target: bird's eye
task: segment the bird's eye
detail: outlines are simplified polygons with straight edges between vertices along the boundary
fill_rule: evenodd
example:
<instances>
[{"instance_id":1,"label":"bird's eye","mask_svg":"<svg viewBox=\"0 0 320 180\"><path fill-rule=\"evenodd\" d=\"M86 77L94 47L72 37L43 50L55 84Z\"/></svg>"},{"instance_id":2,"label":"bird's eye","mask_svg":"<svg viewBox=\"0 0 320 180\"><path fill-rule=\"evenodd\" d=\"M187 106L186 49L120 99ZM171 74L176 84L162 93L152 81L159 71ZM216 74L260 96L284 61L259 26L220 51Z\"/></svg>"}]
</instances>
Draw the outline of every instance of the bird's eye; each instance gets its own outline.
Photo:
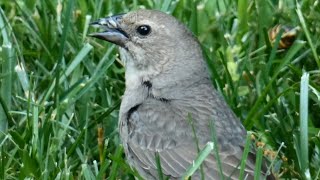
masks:
<instances>
[{"instance_id":1,"label":"bird's eye","mask_svg":"<svg viewBox=\"0 0 320 180\"><path fill-rule=\"evenodd\" d=\"M138 26L136 30L139 34L143 36L148 36L146 35L150 34L151 30L151 27L147 25L140 25L142 26Z\"/></svg>"}]
</instances>

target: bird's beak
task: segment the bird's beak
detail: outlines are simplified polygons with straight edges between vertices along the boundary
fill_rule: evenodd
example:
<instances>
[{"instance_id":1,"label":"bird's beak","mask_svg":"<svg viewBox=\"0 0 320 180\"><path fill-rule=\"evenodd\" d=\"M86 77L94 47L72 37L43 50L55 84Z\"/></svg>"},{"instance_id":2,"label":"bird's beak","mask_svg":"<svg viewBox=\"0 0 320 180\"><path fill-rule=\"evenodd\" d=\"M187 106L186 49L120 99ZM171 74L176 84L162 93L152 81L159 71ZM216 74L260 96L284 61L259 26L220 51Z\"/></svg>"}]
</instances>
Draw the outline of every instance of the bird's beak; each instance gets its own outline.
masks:
<instances>
[{"instance_id":1,"label":"bird's beak","mask_svg":"<svg viewBox=\"0 0 320 180\"><path fill-rule=\"evenodd\" d=\"M120 24L121 21L124 14L119 14L121 15L109 16L111 17L102 18L98 20L91 23L89 24L91 25L102 29L105 31L93 33L89 34L89 36L108 41L115 44L120 46L123 47L125 46L125 42L127 41L129 37L127 33L121 29Z\"/></svg>"}]
</instances>

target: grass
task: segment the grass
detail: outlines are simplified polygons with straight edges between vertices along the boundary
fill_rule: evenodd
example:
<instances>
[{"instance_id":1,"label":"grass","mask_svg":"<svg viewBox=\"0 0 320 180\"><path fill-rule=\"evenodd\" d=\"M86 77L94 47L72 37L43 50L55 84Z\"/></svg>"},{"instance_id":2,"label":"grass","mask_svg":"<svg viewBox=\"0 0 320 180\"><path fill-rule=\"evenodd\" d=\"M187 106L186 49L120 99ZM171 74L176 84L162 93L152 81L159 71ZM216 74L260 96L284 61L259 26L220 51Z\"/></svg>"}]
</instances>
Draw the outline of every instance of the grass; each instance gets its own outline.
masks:
<instances>
[{"instance_id":1,"label":"grass","mask_svg":"<svg viewBox=\"0 0 320 180\"><path fill-rule=\"evenodd\" d=\"M230 0L175 0L146 1L94 0L45 1L41 0L14 0L12 1L0 1L0 131L0 179L104 179L133 179L140 176L126 164L118 134L117 125L119 105L124 89L124 71L115 47L109 43L93 39L86 36L93 29L88 29L89 22L97 18L142 8L158 9L173 15L189 27L197 36L202 45L208 62L213 84L223 95L230 106L241 120L247 129L252 131L257 142L266 144L258 152L272 159L272 169L279 178L319 179L320 120L320 65L319 61L320 15L319 1L315 0L294 1L290 0L263 0L259 1L245 0L234 1ZM271 47L266 32L276 24L287 25L301 29L294 44L287 49L279 51L276 43Z\"/></svg>"}]
</instances>

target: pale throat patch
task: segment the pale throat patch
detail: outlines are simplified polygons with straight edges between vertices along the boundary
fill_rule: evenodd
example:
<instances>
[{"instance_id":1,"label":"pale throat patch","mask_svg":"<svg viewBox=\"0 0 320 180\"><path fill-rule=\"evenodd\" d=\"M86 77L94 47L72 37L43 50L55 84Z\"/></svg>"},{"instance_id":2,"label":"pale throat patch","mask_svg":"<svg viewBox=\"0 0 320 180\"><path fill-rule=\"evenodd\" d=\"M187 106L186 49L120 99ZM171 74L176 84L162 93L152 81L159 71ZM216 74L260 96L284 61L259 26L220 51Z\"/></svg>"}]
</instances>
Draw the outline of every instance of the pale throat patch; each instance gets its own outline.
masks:
<instances>
[{"instance_id":1,"label":"pale throat patch","mask_svg":"<svg viewBox=\"0 0 320 180\"><path fill-rule=\"evenodd\" d=\"M151 60L143 62L133 62L136 61L126 50L122 48L120 48L120 57L122 62L124 63L126 71L125 72L125 79L126 89L136 89L140 87L144 81L149 81L154 77L158 75L161 71L161 68L157 68L151 65L150 62ZM143 52L141 52L140 56L142 57L144 56ZM137 63L138 63L142 66L137 67Z\"/></svg>"},{"instance_id":2,"label":"pale throat patch","mask_svg":"<svg viewBox=\"0 0 320 180\"><path fill-rule=\"evenodd\" d=\"M126 88L129 89L136 89L140 87L144 81L149 81L155 76L159 73L153 69L154 68L149 67L145 69L138 69L134 66L132 62L127 62L126 67L125 77L126 81Z\"/></svg>"}]
</instances>

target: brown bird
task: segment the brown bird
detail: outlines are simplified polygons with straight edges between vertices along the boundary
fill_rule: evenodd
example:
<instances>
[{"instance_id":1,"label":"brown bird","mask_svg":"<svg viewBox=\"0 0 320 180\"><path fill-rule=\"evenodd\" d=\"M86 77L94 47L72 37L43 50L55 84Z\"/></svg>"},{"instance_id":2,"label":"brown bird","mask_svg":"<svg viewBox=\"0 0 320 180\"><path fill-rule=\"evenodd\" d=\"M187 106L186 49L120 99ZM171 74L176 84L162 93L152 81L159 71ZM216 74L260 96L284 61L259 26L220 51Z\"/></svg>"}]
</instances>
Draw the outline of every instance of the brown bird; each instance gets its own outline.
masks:
<instances>
[{"instance_id":1,"label":"brown bird","mask_svg":"<svg viewBox=\"0 0 320 180\"><path fill-rule=\"evenodd\" d=\"M120 48L120 54L125 66L126 89L122 101L120 109L119 129L120 135L128 162L133 167L146 179L158 179L158 174L155 153L159 154L163 174L172 179L179 179L196 158L198 154L197 144L195 138L195 134L200 150L212 140L210 124L215 125L220 157L222 165L222 170L224 178L239 179L239 166L243 152L245 139L247 133L241 123L218 92L213 88L199 43L190 31L173 17L162 12L151 10L139 10L129 13L100 19L92 24L105 30L104 31L91 34L91 36L117 44ZM220 179L219 168L212 152L202 163L205 179ZM254 154L250 154L246 162L245 175L247 179L253 179L255 164ZM192 179L201 179L201 174L198 170L193 174ZM188 116L192 123L196 133L193 133L192 126L188 120ZM262 176L266 175L262 172Z\"/></svg>"}]
</instances>

